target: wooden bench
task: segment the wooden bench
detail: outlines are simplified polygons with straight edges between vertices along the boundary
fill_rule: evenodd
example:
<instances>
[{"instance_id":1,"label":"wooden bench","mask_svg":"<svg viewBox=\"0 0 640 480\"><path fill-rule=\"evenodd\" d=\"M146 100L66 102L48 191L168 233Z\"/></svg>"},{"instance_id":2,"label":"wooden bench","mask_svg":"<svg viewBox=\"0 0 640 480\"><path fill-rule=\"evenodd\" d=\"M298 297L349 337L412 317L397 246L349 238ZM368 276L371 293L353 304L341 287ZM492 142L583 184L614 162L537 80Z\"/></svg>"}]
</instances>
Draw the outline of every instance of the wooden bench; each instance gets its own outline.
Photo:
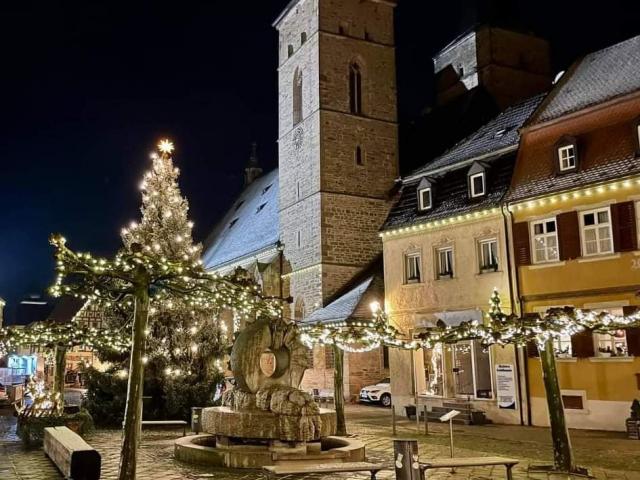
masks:
<instances>
[{"instance_id":1,"label":"wooden bench","mask_svg":"<svg viewBox=\"0 0 640 480\"><path fill-rule=\"evenodd\" d=\"M420 468L422 472L426 472L426 470L445 468L458 468L482 466L487 466L504 465L506 468L506 476L508 480L512 480L512 469L519 461L514 459L499 457L465 457L459 458L438 459L425 462L421 461L420 464Z\"/></svg>"},{"instance_id":2,"label":"wooden bench","mask_svg":"<svg viewBox=\"0 0 640 480\"><path fill-rule=\"evenodd\" d=\"M369 472L371 480L375 480L376 475L379 471L389 469L390 466L382 464L375 464L367 462L347 462L343 463L337 463L309 465L305 464L299 465L294 465L290 464L286 465L267 466L263 467L268 479L280 476L293 475L302 475L316 473L322 474L335 473L346 473Z\"/></svg>"},{"instance_id":3,"label":"wooden bench","mask_svg":"<svg viewBox=\"0 0 640 480\"><path fill-rule=\"evenodd\" d=\"M186 430L188 423L182 420L161 420L157 421L141 421L142 427L181 427L183 430L183 436L186 436Z\"/></svg>"},{"instance_id":4,"label":"wooden bench","mask_svg":"<svg viewBox=\"0 0 640 480\"><path fill-rule=\"evenodd\" d=\"M89 445L78 435L66 427L47 427L44 433L44 452L55 464L66 479L81 480L99 480L101 471L101 458L99 453Z\"/></svg>"}]
</instances>

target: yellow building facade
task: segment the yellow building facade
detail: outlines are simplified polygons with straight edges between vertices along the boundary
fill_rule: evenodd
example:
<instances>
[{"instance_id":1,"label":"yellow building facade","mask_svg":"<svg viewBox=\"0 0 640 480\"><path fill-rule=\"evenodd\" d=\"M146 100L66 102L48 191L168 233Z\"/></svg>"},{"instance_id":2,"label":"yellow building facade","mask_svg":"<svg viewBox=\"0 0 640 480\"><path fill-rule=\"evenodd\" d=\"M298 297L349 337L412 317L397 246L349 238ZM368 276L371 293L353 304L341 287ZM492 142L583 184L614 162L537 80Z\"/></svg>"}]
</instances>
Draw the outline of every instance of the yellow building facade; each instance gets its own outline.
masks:
<instances>
[{"instance_id":1,"label":"yellow building facade","mask_svg":"<svg viewBox=\"0 0 640 480\"><path fill-rule=\"evenodd\" d=\"M609 76L632 79L632 72L606 69L606 65L614 60L630 69L637 69L637 62L629 62L627 57L637 56L640 41L638 37L586 57L572 68L550 94L523 130L518 158L507 203L512 219L513 254L517 267L516 279L520 306L524 313L543 313L552 307L570 306L583 309L606 311L620 315L632 313L640 304L640 157L640 83L636 80L614 87ZM606 334L588 332L556 340L558 374L569 427L623 431L632 400L640 397L640 328L629 328ZM530 398L530 417L533 425L548 425L548 414L540 364L534 348L529 348L526 377Z\"/></svg>"}]
</instances>

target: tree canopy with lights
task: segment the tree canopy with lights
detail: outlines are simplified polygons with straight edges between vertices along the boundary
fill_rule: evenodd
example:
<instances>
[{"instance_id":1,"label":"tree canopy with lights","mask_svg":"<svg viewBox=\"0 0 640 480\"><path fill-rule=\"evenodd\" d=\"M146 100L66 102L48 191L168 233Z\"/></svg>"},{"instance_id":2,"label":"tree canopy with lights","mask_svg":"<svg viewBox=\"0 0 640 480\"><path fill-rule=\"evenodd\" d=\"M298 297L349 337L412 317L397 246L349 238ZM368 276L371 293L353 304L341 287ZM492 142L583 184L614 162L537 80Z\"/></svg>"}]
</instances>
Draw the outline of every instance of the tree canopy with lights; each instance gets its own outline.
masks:
<instances>
[{"instance_id":1,"label":"tree canopy with lights","mask_svg":"<svg viewBox=\"0 0 640 480\"><path fill-rule=\"evenodd\" d=\"M159 152L153 155L153 171L143 179L143 219L141 225L133 224L122 233L126 248L112 259L98 258L88 253L71 251L62 235L53 235L50 240L55 249L57 280L51 291L55 295L72 295L109 307L117 304L134 305L128 388L119 474L119 480L131 480L135 478L139 429L142 412L141 405L146 337L148 333L148 318L153 309L172 309L176 302L195 311L202 310L231 309L239 315L277 315L277 306L261 299L258 286L248 281L223 277L205 271L199 258L199 247L184 247L186 233L191 227L187 220L181 216L173 223L163 224L160 234L154 229L170 210L167 206L186 201L180 197L175 180L178 173L172 166L170 158L174 146L168 140L159 144ZM162 177L171 179L176 188L154 188L155 182L160 186Z\"/></svg>"},{"instance_id":2,"label":"tree canopy with lights","mask_svg":"<svg viewBox=\"0 0 640 480\"><path fill-rule=\"evenodd\" d=\"M386 312L380 308L373 308L374 314L370 322L351 323L343 322L328 325L322 324L309 325L302 329L302 340L309 345L317 344L332 345L343 350L356 352L370 350L381 345L412 350L423 348L431 349L440 344L453 344L463 341L475 340L485 347L496 345L503 346L509 345L522 346L532 343L539 349L550 420L554 455L554 467L558 470L571 472L576 471L576 467L565 417L555 360L557 340L586 331L601 333L612 333L621 329L640 326L640 311L628 316L617 316L604 311L597 312L569 307L549 309L546 313L521 316L513 314L507 315L502 311L499 293L494 289L486 322L471 321L455 326L433 327L411 339L404 337L390 324Z\"/></svg>"}]
</instances>

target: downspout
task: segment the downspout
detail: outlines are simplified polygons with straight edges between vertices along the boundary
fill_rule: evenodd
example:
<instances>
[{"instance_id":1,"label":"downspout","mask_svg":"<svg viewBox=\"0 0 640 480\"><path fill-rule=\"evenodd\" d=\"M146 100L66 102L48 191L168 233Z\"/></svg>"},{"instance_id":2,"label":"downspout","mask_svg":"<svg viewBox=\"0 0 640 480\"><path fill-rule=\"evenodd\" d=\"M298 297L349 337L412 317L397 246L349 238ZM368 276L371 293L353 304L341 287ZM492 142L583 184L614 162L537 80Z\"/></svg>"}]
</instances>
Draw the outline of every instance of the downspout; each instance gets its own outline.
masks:
<instances>
[{"instance_id":1,"label":"downspout","mask_svg":"<svg viewBox=\"0 0 640 480\"><path fill-rule=\"evenodd\" d=\"M505 211L505 206L503 203L501 211L503 217L504 225L505 237L509 288L509 296L512 313L516 304L514 290L518 292L518 300L519 312L522 316L523 308L522 301L519 295L520 288L519 281L519 276L515 274L515 290L514 285L513 263L511 255L509 228L513 221L507 206ZM525 425L523 408L522 389L522 384L520 374L520 354L522 347L514 345L517 376L516 374L520 404L519 413L521 425ZM524 368L525 384L525 388L527 407L527 424L531 425L531 410L529 390L528 386L529 382L528 363L525 356Z\"/></svg>"}]
</instances>

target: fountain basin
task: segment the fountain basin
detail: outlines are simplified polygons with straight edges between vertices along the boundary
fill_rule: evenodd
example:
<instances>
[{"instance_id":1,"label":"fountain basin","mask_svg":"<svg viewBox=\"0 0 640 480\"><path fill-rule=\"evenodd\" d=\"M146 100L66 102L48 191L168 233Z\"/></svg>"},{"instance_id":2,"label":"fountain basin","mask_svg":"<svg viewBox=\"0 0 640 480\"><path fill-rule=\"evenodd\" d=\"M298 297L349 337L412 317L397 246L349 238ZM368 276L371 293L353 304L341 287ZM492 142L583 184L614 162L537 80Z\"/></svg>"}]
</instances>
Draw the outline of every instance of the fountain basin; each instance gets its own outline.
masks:
<instances>
[{"instance_id":1,"label":"fountain basin","mask_svg":"<svg viewBox=\"0 0 640 480\"><path fill-rule=\"evenodd\" d=\"M329 436L318 442L306 443L283 444L279 442L249 443L245 440L236 443L230 439L213 435L206 434L184 437L176 440L174 450L176 459L187 463L219 467L246 469L257 469L267 465L306 463L312 462L318 464L342 462L357 462L365 460L365 447L363 443L351 438Z\"/></svg>"}]
</instances>

